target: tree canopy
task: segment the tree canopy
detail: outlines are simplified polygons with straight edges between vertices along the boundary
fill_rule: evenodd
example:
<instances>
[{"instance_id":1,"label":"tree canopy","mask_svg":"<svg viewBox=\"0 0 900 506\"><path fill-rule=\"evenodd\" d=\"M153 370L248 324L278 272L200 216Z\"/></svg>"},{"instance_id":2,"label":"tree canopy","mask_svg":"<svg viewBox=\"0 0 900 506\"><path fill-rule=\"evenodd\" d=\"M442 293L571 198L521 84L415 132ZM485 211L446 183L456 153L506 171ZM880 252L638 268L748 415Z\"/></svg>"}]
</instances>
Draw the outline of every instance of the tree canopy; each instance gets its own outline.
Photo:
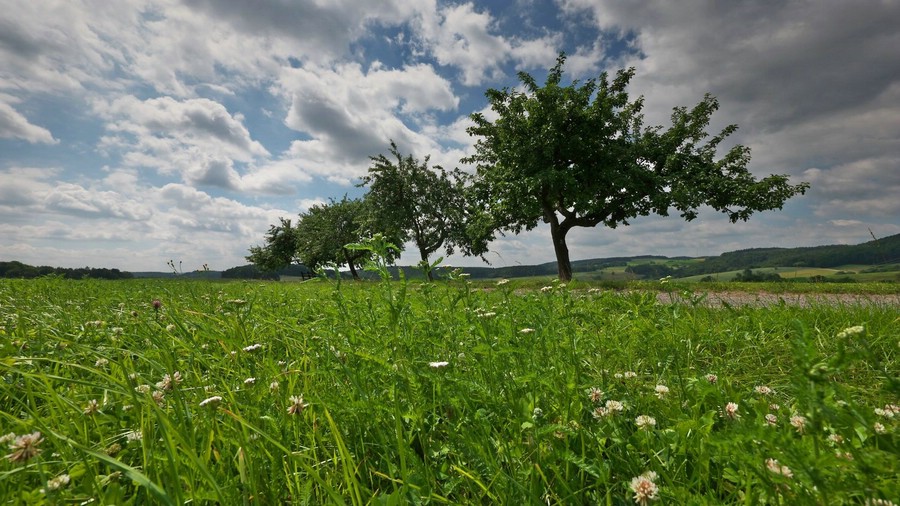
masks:
<instances>
[{"instance_id":1,"label":"tree canopy","mask_svg":"<svg viewBox=\"0 0 900 506\"><path fill-rule=\"evenodd\" d=\"M448 256L458 249L467 255L484 253L487 248L486 240L479 243L471 241L467 232L468 216L466 194L466 184L470 177L457 169L449 171L438 165L428 168L429 156L421 162L411 155L402 156L395 143L391 141L390 158L382 154L370 158L373 163L359 185L370 187L366 199L370 205L372 219L378 228L387 231L402 242L412 241L420 252L421 264L430 280L430 256L442 248Z\"/></svg>"},{"instance_id":2,"label":"tree canopy","mask_svg":"<svg viewBox=\"0 0 900 506\"><path fill-rule=\"evenodd\" d=\"M771 175L757 181L747 168L751 156L748 148L737 144L717 159L718 146L738 128L732 124L711 138L706 130L719 102L709 94L693 108L675 107L671 127L643 127L643 97L630 101L626 88L633 77L635 69L619 70L611 80L606 72L581 84L562 85L565 54L561 54L542 87L528 73L518 73L524 90L490 89L485 93L497 119L491 122L481 112L470 115L474 124L467 132L477 138L474 155L464 160L477 166L476 193L490 220L483 233L492 238L494 232L532 230L541 221L549 224L561 280L571 280L571 265L565 236L573 227L626 226L632 218L653 214L667 216L674 207L687 222L697 217L699 207L706 205L726 214L732 222L748 219L754 212L781 208L787 199L806 190L809 184L790 185L786 175Z\"/></svg>"},{"instance_id":3,"label":"tree canopy","mask_svg":"<svg viewBox=\"0 0 900 506\"><path fill-rule=\"evenodd\" d=\"M272 225L266 237L266 245L252 247L247 259L264 270L275 270L295 262L300 262L314 270L328 264L347 265L354 279L359 279L357 268L365 259L369 252L347 248L349 244L358 243L375 232L369 219L367 203L363 200L344 197L339 201L332 200L328 203L313 205L308 211L300 214L296 225L292 227L291 220L280 218L280 225Z\"/></svg>"}]
</instances>

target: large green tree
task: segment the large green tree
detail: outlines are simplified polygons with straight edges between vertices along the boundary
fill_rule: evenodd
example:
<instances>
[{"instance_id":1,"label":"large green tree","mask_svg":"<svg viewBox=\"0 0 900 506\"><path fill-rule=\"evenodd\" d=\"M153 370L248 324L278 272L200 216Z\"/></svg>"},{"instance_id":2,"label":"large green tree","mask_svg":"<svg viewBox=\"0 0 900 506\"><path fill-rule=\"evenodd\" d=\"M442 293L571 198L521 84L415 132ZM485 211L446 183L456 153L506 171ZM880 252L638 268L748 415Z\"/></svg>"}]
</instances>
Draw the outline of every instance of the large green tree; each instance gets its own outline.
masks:
<instances>
[{"instance_id":1,"label":"large green tree","mask_svg":"<svg viewBox=\"0 0 900 506\"><path fill-rule=\"evenodd\" d=\"M339 201L332 200L328 203L313 205L305 213L301 213L295 226L291 227L291 221L281 218L281 224L272 226L266 237L266 245L252 247L247 259L262 268L269 270L277 269L296 261L301 262L309 268L314 269L327 264L346 265L354 279L359 279L358 267L370 253L366 251L347 248L349 244L359 243L374 232L370 227L366 201L358 199L350 199L346 195Z\"/></svg>"},{"instance_id":2,"label":"large green tree","mask_svg":"<svg viewBox=\"0 0 900 506\"><path fill-rule=\"evenodd\" d=\"M475 154L463 161L476 164L478 196L490 219L484 233L531 231L541 220L549 225L561 280L570 280L572 274L566 235L572 228L628 225L631 218L653 214L665 216L674 208L685 221L693 220L704 205L726 214L732 222L748 219L754 212L781 208L787 199L806 190L809 184L790 185L786 175L771 175L757 181L747 168L751 156L748 147L736 145L717 158L718 145L737 129L733 124L711 138L705 131L719 102L709 94L693 108L675 107L670 128L642 126L643 97L631 101L626 90L635 69L620 70L611 81L606 73L580 84L562 85L565 56L561 54L542 87L528 73L518 73L524 89L490 89L485 93L498 119L490 121L481 112L470 115L474 123L467 133L476 137Z\"/></svg>"},{"instance_id":3,"label":"large green tree","mask_svg":"<svg viewBox=\"0 0 900 506\"><path fill-rule=\"evenodd\" d=\"M476 242L469 238L467 227L470 221L467 208L466 185L470 177L457 169L449 171L438 165L429 167L429 156L421 162L411 154L403 156L392 141L389 158L383 154L371 157L372 165L360 184L369 188L366 199L370 205L371 215L378 228L390 232L389 236L396 237L402 242L412 241L419 251L421 263L431 280L430 257L442 248L448 256L458 249L468 255L481 255L487 250L487 241Z\"/></svg>"}]
</instances>

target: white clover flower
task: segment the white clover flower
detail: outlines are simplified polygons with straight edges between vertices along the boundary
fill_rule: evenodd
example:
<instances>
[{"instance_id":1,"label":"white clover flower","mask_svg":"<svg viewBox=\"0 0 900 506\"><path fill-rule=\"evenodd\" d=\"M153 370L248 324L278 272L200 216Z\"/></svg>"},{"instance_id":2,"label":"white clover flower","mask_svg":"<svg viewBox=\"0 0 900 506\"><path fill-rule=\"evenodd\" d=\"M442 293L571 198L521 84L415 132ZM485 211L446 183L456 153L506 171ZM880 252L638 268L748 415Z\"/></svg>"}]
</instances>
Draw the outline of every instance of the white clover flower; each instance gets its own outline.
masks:
<instances>
[{"instance_id":1,"label":"white clover flower","mask_svg":"<svg viewBox=\"0 0 900 506\"><path fill-rule=\"evenodd\" d=\"M291 415L297 415L301 414L309 404L305 402L302 395L298 396L291 396L290 399L291 405L287 409L287 413Z\"/></svg>"},{"instance_id":2,"label":"white clover flower","mask_svg":"<svg viewBox=\"0 0 900 506\"><path fill-rule=\"evenodd\" d=\"M771 426L776 426L777 424L777 416L773 414L770 413L765 415L765 421L766 425Z\"/></svg>"},{"instance_id":3,"label":"white clover flower","mask_svg":"<svg viewBox=\"0 0 900 506\"><path fill-rule=\"evenodd\" d=\"M104 367L109 364L108 363L108 359L102 357L97 359L95 363L95 367L100 368Z\"/></svg>"},{"instance_id":4,"label":"white clover flower","mask_svg":"<svg viewBox=\"0 0 900 506\"><path fill-rule=\"evenodd\" d=\"M780 409L780 405L776 403L770 403L768 407L769 410L772 411L777 411Z\"/></svg>"},{"instance_id":5,"label":"white clover flower","mask_svg":"<svg viewBox=\"0 0 900 506\"><path fill-rule=\"evenodd\" d=\"M834 444L839 444L843 443L844 439L840 434L831 433L827 438L828 441Z\"/></svg>"},{"instance_id":6,"label":"white clover flower","mask_svg":"<svg viewBox=\"0 0 900 506\"><path fill-rule=\"evenodd\" d=\"M541 408L536 406L533 410L532 417L533 420L537 420L543 416L543 412Z\"/></svg>"},{"instance_id":7,"label":"white clover flower","mask_svg":"<svg viewBox=\"0 0 900 506\"><path fill-rule=\"evenodd\" d=\"M886 433L886 429L884 425L879 422L875 422L873 425L873 428L876 434L884 434Z\"/></svg>"},{"instance_id":8,"label":"white clover flower","mask_svg":"<svg viewBox=\"0 0 900 506\"><path fill-rule=\"evenodd\" d=\"M221 402L223 397L219 396L212 396L200 402L199 406L203 407L206 406L214 406Z\"/></svg>"},{"instance_id":9,"label":"white clover flower","mask_svg":"<svg viewBox=\"0 0 900 506\"><path fill-rule=\"evenodd\" d=\"M99 402L95 399L91 399L83 410L83 414L89 416L93 415L99 411Z\"/></svg>"},{"instance_id":10,"label":"white clover flower","mask_svg":"<svg viewBox=\"0 0 900 506\"><path fill-rule=\"evenodd\" d=\"M142 432L139 430L132 430L125 433L125 437L126 441L131 442L140 441L142 438Z\"/></svg>"},{"instance_id":11,"label":"white clover flower","mask_svg":"<svg viewBox=\"0 0 900 506\"><path fill-rule=\"evenodd\" d=\"M653 417L646 415L641 415L635 418L635 423L639 429L645 430L649 430L656 426L656 421Z\"/></svg>"},{"instance_id":12,"label":"white clover flower","mask_svg":"<svg viewBox=\"0 0 900 506\"><path fill-rule=\"evenodd\" d=\"M716 374L707 374L705 377L706 380L710 383L716 383L718 379Z\"/></svg>"},{"instance_id":13,"label":"white clover flower","mask_svg":"<svg viewBox=\"0 0 900 506\"><path fill-rule=\"evenodd\" d=\"M765 461L766 468L771 472L777 474L782 475L788 478L792 478L793 474L789 467L782 465L775 459L770 458Z\"/></svg>"},{"instance_id":14,"label":"white clover flower","mask_svg":"<svg viewBox=\"0 0 900 506\"><path fill-rule=\"evenodd\" d=\"M25 434L20 436L16 436L13 442L8 446L14 452L6 456L9 461L17 463L23 463L38 455L42 450L37 448L43 441L41 433L36 431L30 434Z\"/></svg>"},{"instance_id":15,"label":"white clover flower","mask_svg":"<svg viewBox=\"0 0 900 506\"><path fill-rule=\"evenodd\" d=\"M67 486L70 482L70 476L67 474L62 474L47 481L47 489L51 491L56 491Z\"/></svg>"},{"instance_id":16,"label":"white clover flower","mask_svg":"<svg viewBox=\"0 0 900 506\"><path fill-rule=\"evenodd\" d=\"M627 379L632 379L637 377L639 375L635 372L631 371L626 371L623 375L624 378Z\"/></svg>"},{"instance_id":17,"label":"white clover flower","mask_svg":"<svg viewBox=\"0 0 900 506\"><path fill-rule=\"evenodd\" d=\"M656 396L660 399L664 399L665 397L669 392L670 391L668 387L664 385L656 385L655 388Z\"/></svg>"},{"instance_id":18,"label":"white clover flower","mask_svg":"<svg viewBox=\"0 0 900 506\"><path fill-rule=\"evenodd\" d=\"M603 391L595 387L591 387L588 392L588 396L592 403L598 403L601 401L604 394Z\"/></svg>"},{"instance_id":19,"label":"white clover flower","mask_svg":"<svg viewBox=\"0 0 900 506\"><path fill-rule=\"evenodd\" d=\"M624 410L624 405L622 402L614 400L607 400L605 404L605 409L609 415L613 415Z\"/></svg>"},{"instance_id":20,"label":"white clover flower","mask_svg":"<svg viewBox=\"0 0 900 506\"><path fill-rule=\"evenodd\" d=\"M864 326L858 325L857 326L853 326L846 328L838 333L836 336L838 338L845 338L857 335L862 334L865 330Z\"/></svg>"},{"instance_id":21,"label":"white clover flower","mask_svg":"<svg viewBox=\"0 0 900 506\"><path fill-rule=\"evenodd\" d=\"M790 419L790 423L797 431L797 432L802 434L804 432L807 421L805 417L798 415L793 415Z\"/></svg>"},{"instance_id":22,"label":"white clover flower","mask_svg":"<svg viewBox=\"0 0 900 506\"><path fill-rule=\"evenodd\" d=\"M274 381L270 383L269 387L270 391L274 392L278 390L280 385L278 381Z\"/></svg>"},{"instance_id":23,"label":"white clover flower","mask_svg":"<svg viewBox=\"0 0 900 506\"><path fill-rule=\"evenodd\" d=\"M738 412L739 408L738 403L730 402L726 404L724 411L724 415L730 419L735 419L740 418L740 414Z\"/></svg>"},{"instance_id":24,"label":"white clover flower","mask_svg":"<svg viewBox=\"0 0 900 506\"><path fill-rule=\"evenodd\" d=\"M632 479L629 486L634 494L634 501L641 506L646 506L649 502L657 500L659 491L658 487L655 481L658 475L652 471L648 471Z\"/></svg>"},{"instance_id":25,"label":"white clover flower","mask_svg":"<svg viewBox=\"0 0 900 506\"><path fill-rule=\"evenodd\" d=\"M754 391L758 394L763 395L769 395L773 393L773 390L769 387L764 385L761 385L754 387Z\"/></svg>"},{"instance_id":26,"label":"white clover flower","mask_svg":"<svg viewBox=\"0 0 900 506\"><path fill-rule=\"evenodd\" d=\"M175 331L177 327L173 324L170 324L166 326L166 331L171 333Z\"/></svg>"}]
</instances>

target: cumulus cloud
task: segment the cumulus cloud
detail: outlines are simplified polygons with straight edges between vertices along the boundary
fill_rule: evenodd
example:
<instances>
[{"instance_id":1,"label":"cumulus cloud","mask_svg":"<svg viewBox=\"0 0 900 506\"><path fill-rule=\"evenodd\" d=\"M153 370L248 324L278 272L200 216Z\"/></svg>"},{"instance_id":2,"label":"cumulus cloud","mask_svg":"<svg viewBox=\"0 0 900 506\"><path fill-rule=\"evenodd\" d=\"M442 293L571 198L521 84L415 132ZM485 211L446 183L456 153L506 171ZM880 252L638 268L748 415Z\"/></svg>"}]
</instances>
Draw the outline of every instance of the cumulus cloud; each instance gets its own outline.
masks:
<instances>
[{"instance_id":1,"label":"cumulus cloud","mask_svg":"<svg viewBox=\"0 0 900 506\"><path fill-rule=\"evenodd\" d=\"M106 152L120 152L127 165L155 168L162 173L181 173L183 180L195 185L235 189L240 186L240 177L234 166L235 162L251 162L258 158L268 158L269 152L257 141L252 139L239 114L231 115L222 104L205 98L177 100L170 97L163 97L141 100L133 96L122 96L110 102L99 101L94 104L95 111L108 120L107 128L110 134L102 139L100 147Z\"/></svg>"},{"instance_id":2,"label":"cumulus cloud","mask_svg":"<svg viewBox=\"0 0 900 506\"><path fill-rule=\"evenodd\" d=\"M443 5L434 11L422 13L417 25L418 35L424 45L440 64L458 68L461 73L461 82L468 86L480 85L486 81L503 77L503 65L512 59L524 67L544 66L555 58L562 37L551 34L532 39L502 35L496 21L488 9L476 9L472 2Z\"/></svg>"},{"instance_id":3,"label":"cumulus cloud","mask_svg":"<svg viewBox=\"0 0 900 506\"><path fill-rule=\"evenodd\" d=\"M30 123L27 118L14 109L11 105L0 101L0 138L16 138L24 140L31 143L57 144L58 140L54 138L50 131L42 127Z\"/></svg>"}]
</instances>

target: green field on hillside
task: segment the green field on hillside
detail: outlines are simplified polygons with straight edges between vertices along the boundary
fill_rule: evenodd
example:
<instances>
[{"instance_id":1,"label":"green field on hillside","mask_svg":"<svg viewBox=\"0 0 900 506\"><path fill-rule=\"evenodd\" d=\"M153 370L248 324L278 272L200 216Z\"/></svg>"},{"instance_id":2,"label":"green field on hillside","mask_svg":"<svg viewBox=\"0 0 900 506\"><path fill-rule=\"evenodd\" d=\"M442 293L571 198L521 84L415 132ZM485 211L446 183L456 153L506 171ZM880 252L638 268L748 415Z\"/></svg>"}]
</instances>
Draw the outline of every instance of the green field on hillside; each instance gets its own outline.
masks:
<instances>
[{"instance_id":1,"label":"green field on hillside","mask_svg":"<svg viewBox=\"0 0 900 506\"><path fill-rule=\"evenodd\" d=\"M691 283L636 283L619 292L585 282L511 281L473 283L462 278L430 284L396 281L341 282L321 279L300 283L175 280L78 281L47 278L32 280L0 280L0 424L6 457L0 460L0 503L11 504L631 504L657 500L662 504L863 504L900 498L900 406L897 307L877 304L707 308ZM671 290L679 303L659 304L656 290Z\"/></svg>"}]
</instances>

